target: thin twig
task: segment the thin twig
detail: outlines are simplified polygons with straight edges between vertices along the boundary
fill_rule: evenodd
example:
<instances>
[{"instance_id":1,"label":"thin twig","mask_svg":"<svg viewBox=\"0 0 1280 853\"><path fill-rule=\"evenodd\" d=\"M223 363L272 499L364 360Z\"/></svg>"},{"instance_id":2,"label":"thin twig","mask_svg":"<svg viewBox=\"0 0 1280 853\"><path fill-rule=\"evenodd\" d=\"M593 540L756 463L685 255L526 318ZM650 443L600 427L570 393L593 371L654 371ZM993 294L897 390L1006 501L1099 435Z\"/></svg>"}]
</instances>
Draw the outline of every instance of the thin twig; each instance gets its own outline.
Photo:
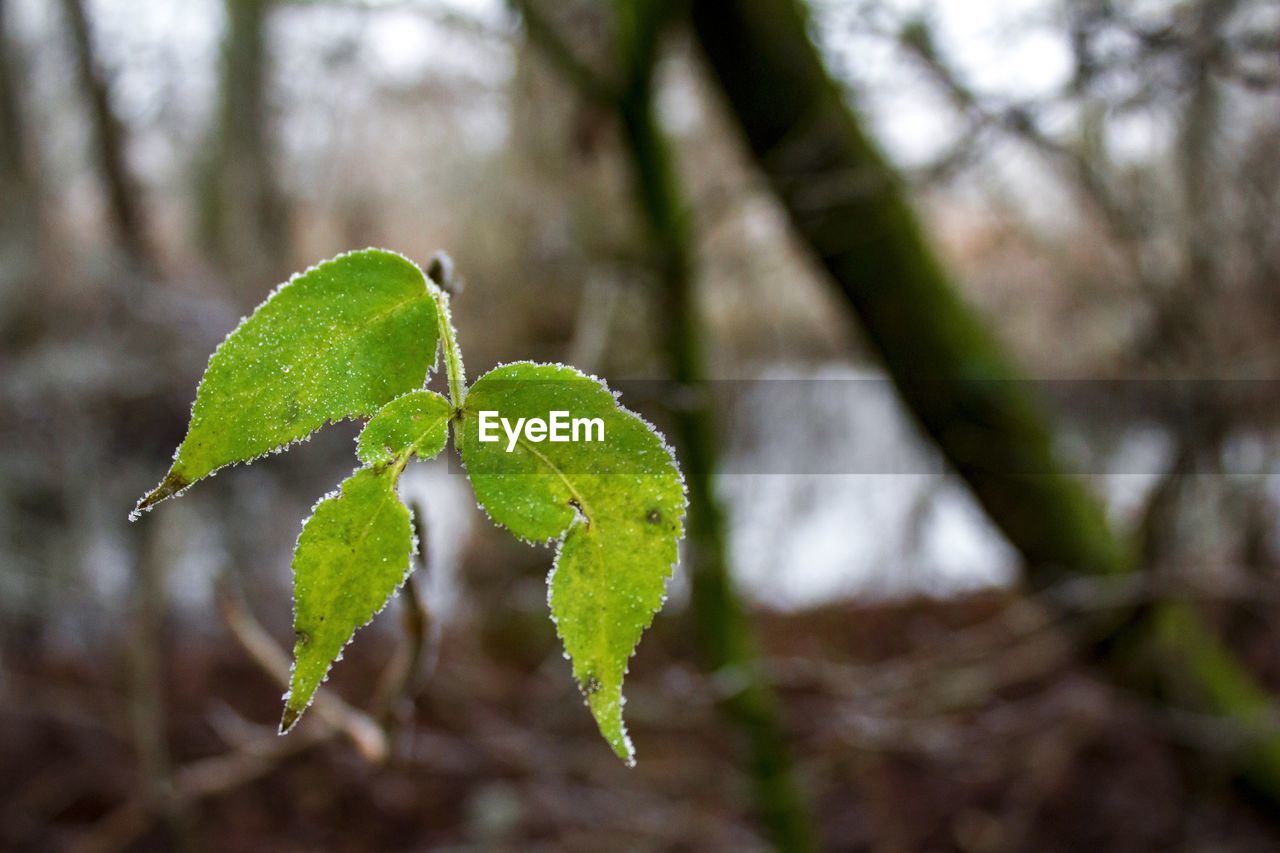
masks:
<instances>
[{"instance_id":1,"label":"thin twig","mask_svg":"<svg viewBox=\"0 0 1280 853\"><path fill-rule=\"evenodd\" d=\"M217 597L219 611L234 638L261 670L284 688L288 687L290 679L290 667L287 655L254 617L242 599L225 582L220 585ZM342 732L349 738L363 757L373 763L381 763L386 760L389 752L387 737L375 720L362 711L350 705L330 691L316 695L314 702L314 711L324 722Z\"/></svg>"},{"instance_id":2,"label":"thin twig","mask_svg":"<svg viewBox=\"0 0 1280 853\"><path fill-rule=\"evenodd\" d=\"M406 579L401 595L403 639L395 657L384 672L378 687L373 705L385 731L389 734L398 722L398 716L402 710L411 707L420 682L428 639L428 616L417 586L428 569L428 544L424 509L416 500L413 504L412 518L418 545L418 566Z\"/></svg>"}]
</instances>

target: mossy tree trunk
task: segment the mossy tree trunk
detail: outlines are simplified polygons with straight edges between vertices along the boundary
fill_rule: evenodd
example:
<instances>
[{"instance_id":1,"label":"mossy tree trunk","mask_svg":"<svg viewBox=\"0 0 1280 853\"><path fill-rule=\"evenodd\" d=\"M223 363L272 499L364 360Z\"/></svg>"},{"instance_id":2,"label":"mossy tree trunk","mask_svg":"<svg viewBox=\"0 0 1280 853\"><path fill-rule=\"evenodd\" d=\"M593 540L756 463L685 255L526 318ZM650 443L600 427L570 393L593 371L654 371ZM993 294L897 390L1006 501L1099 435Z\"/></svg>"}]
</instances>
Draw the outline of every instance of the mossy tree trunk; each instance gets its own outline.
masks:
<instances>
[{"instance_id":1,"label":"mossy tree trunk","mask_svg":"<svg viewBox=\"0 0 1280 853\"><path fill-rule=\"evenodd\" d=\"M772 693L758 670L754 638L728 569L726 520L714 492L713 474L718 464L717 426L712 401L704 396L697 405L677 407L671 414L689 488L688 554L693 614L706 667L734 687L722 700L723 710L747 742L757 814L773 842L782 850L807 850L815 847L811 821L791 766L790 754ZM694 237L688 207L674 169L670 145L658 125L654 107L653 75L662 24L667 20L669 3L664 0L625 0L616 5L627 70L617 104L624 142L633 167L636 197L646 227L661 298L659 318L668 370L675 383L698 394L705 391L705 361L701 346L703 330L695 289Z\"/></svg>"},{"instance_id":2,"label":"mossy tree trunk","mask_svg":"<svg viewBox=\"0 0 1280 853\"><path fill-rule=\"evenodd\" d=\"M993 336L963 303L927 243L898 176L864 130L809 39L805 8L796 0L692 0L695 33L754 156L789 215L792 224L852 308L910 411L1023 558L1030 587L1043 590L1078 576L1115 576L1136 568L1135 551L1109 528L1099 502L1055 464L1048 427ZM1164 604L1082 625L1093 652L1119 682L1159 694L1194 698L1200 710L1221 716L1245 739L1237 755L1240 778L1280 805L1280 741L1270 697L1185 604Z\"/></svg>"}]
</instances>

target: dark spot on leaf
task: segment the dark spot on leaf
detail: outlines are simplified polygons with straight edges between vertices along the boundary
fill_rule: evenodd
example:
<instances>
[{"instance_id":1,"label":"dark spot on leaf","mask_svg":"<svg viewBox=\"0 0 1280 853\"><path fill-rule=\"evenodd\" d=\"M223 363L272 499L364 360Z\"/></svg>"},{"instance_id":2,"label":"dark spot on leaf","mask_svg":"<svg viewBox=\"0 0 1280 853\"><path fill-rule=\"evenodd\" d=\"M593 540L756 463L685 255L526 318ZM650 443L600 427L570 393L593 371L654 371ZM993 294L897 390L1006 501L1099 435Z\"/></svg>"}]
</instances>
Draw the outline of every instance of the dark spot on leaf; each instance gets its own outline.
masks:
<instances>
[{"instance_id":1,"label":"dark spot on leaf","mask_svg":"<svg viewBox=\"0 0 1280 853\"><path fill-rule=\"evenodd\" d=\"M602 686L600 682L595 675L589 673L582 683L582 690L585 696L590 696L598 692Z\"/></svg>"},{"instance_id":2,"label":"dark spot on leaf","mask_svg":"<svg viewBox=\"0 0 1280 853\"><path fill-rule=\"evenodd\" d=\"M306 646L310 644L312 638L306 631L298 631L296 634L296 640L299 646Z\"/></svg>"},{"instance_id":3,"label":"dark spot on leaf","mask_svg":"<svg viewBox=\"0 0 1280 853\"><path fill-rule=\"evenodd\" d=\"M590 517L586 512L577 497L570 497L566 503L575 509L577 514L584 523L589 530L592 522Z\"/></svg>"},{"instance_id":4,"label":"dark spot on leaf","mask_svg":"<svg viewBox=\"0 0 1280 853\"><path fill-rule=\"evenodd\" d=\"M654 508L649 511L646 517L647 521L651 524L659 524L662 520L662 515L658 509Z\"/></svg>"}]
</instances>

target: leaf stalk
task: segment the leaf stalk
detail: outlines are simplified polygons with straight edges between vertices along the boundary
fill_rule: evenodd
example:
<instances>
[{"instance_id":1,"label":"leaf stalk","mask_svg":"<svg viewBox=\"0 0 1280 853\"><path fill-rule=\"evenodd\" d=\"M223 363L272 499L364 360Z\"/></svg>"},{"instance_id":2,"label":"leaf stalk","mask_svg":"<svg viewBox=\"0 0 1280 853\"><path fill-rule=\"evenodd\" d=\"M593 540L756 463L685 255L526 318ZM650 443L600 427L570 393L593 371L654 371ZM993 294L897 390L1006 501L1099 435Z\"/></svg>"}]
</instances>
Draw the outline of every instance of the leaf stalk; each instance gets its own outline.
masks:
<instances>
[{"instance_id":1,"label":"leaf stalk","mask_svg":"<svg viewBox=\"0 0 1280 853\"><path fill-rule=\"evenodd\" d=\"M450 295L442 288L436 287L433 294L436 301L440 336L444 355L448 384L449 399L455 411L460 411L465 400L466 388L465 370L458 345L456 330L452 322L450 308Z\"/></svg>"}]
</instances>

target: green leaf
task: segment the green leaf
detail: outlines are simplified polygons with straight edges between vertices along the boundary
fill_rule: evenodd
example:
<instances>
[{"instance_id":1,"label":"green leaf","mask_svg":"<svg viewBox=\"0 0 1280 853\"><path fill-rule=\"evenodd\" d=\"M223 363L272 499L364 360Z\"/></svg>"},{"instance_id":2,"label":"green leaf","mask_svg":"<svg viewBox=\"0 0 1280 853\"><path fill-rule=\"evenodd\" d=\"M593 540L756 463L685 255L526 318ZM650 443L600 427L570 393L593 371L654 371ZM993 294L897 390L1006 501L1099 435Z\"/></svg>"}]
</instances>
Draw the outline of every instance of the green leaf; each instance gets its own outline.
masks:
<instances>
[{"instance_id":1,"label":"green leaf","mask_svg":"<svg viewBox=\"0 0 1280 853\"><path fill-rule=\"evenodd\" d=\"M477 380L466 397L459 448L481 505L495 521L528 541L559 541L555 564L549 578L549 605L577 681L604 737L618 755L631 763L635 756L622 719L622 684L629 658L665 597L665 586L677 559L686 502L683 481L668 445L645 421L622 407L604 384L569 367L525 363L501 366ZM505 439L487 444L479 441L479 412L489 410L514 423L516 418L548 418L549 411L568 411L573 418L600 418L604 423L604 441L555 443L521 438L510 453Z\"/></svg>"},{"instance_id":2,"label":"green leaf","mask_svg":"<svg viewBox=\"0 0 1280 853\"><path fill-rule=\"evenodd\" d=\"M434 457L443 449L447 440L447 426L452 413L452 405L441 395L425 389L411 392L388 403L368 422L357 440L357 457L366 464L385 464L412 454L424 459Z\"/></svg>"},{"instance_id":3,"label":"green leaf","mask_svg":"<svg viewBox=\"0 0 1280 853\"><path fill-rule=\"evenodd\" d=\"M395 484L401 465L359 469L341 485L341 491L322 500L304 526L293 558L295 648L293 669L280 728L282 733L290 729L306 709L333 662L358 628L368 623L403 583L411 567L412 536L410 514L396 494Z\"/></svg>"},{"instance_id":4,"label":"green leaf","mask_svg":"<svg viewBox=\"0 0 1280 853\"><path fill-rule=\"evenodd\" d=\"M308 270L280 287L230 334L213 355L198 388L187 435L175 454L175 461L160 485L140 501L134 513L147 509L227 464L249 461L303 439L327 422L369 415L391 399L422 385L436 356L439 331L433 290L416 264L392 252L372 249L346 254Z\"/></svg>"}]
</instances>

